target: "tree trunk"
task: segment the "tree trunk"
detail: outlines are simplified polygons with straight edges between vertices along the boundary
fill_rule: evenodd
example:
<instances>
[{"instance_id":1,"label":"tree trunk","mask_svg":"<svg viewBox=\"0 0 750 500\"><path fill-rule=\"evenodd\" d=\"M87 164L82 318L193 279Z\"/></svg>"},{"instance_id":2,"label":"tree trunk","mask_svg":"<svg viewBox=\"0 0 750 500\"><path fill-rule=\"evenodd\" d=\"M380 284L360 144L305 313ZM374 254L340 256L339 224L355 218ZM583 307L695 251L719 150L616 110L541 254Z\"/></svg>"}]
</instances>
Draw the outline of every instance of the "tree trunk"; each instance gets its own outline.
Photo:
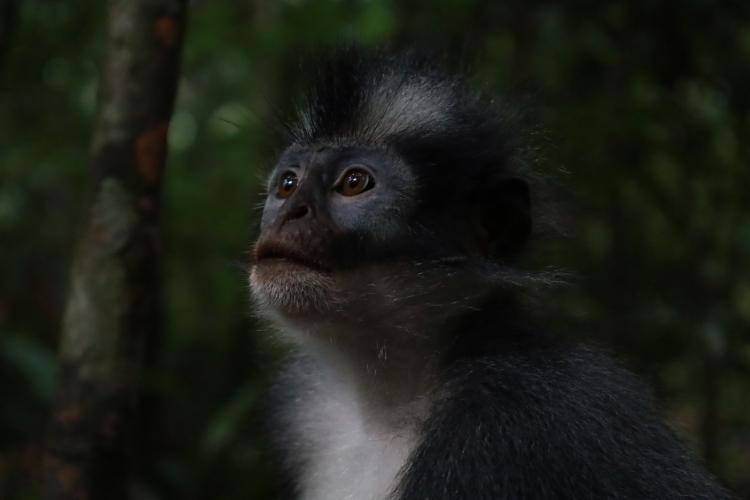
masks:
<instances>
[{"instance_id":1,"label":"tree trunk","mask_svg":"<svg viewBox=\"0 0 750 500\"><path fill-rule=\"evenodd\" d=\"M98 111L91 146L92 203L88 223L76 249L60 344L60 382L52 414L44 476L44 499L127 499L138 455L139 430L143 407L143 367L148 354L160 332L161 260L159 213L161 181L165 163L167 129L174 103L186 12L186 0L114 0L110 2L107 45L100 83Z\"/></svg>"}]
</instances>

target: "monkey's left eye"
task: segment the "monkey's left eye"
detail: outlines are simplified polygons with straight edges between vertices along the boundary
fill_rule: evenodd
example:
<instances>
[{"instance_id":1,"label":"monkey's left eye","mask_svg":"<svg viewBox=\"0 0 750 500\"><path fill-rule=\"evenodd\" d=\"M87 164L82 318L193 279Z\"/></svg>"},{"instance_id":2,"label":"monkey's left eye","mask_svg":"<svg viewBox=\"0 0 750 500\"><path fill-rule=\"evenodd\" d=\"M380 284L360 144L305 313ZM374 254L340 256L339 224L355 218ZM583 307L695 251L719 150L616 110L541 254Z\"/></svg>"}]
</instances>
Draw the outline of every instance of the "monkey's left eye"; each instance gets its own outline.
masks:
<instances>
[{"instance_id":1,"label":"monkey's left eye","mask_svg":"<svg viewBox=\"0 0 750 500\"><path fill-rule=\"evenodd\" d=\"M370 189L375 185L370 174L362 168L353 168L346 171L336 186L336 190L344 196L354 196Z\"/></svg>"},{"instance_id":2,"label":"monkey's left eye","mask_svg":"<svg viewBox=\"0 0 750 500\"><path fill-rule=\"evenodd\" d=\"M288 171L280 176L276 195L280 198L286 198L290 196L296 189L298 182L298 178L296 174L290 171Z\"/></svg>"}]
</instances>

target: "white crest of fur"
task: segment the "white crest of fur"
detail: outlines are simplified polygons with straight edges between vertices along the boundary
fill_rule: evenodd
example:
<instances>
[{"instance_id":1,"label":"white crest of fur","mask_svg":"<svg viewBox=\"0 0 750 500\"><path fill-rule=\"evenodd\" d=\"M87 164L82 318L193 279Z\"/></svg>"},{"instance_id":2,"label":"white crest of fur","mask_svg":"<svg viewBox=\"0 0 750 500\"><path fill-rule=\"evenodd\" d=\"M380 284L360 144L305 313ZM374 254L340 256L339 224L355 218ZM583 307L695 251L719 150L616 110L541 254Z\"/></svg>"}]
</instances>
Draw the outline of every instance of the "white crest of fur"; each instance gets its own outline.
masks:
<instances>
[{"instance_id":1,"label":"white crest of fur","mask_svg":"<svg viewBox=\"0 0 750 500\"><path fill-rule=\"evenodd\" d=\"M376 92L368 98L365 108L364 117L361 123L367 137L374 141L383 140L390 136L428 129L447 127L450 117L448 108L450 104L448 89L426 80L404 81L391 77L378 87Z\"/></svg>"}]
</instances>

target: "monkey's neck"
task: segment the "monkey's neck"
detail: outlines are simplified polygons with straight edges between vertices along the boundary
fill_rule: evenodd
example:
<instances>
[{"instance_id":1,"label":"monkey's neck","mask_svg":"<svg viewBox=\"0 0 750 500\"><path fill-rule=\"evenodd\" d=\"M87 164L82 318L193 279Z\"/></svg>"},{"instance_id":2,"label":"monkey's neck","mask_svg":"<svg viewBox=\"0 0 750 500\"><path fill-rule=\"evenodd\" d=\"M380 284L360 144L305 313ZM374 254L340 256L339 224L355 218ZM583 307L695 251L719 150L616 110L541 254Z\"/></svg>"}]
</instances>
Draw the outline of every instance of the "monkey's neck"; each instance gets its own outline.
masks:
<instances>
[{"instance_id":1,"label":"monkey's neck","mask_svg":"<svg viewBox=\"0 0 750 500\"><path fill-rule=\"evenodd\" d=\"M454 306L440 300L441 307L433 307L422 302L413 307L400 303L400 308L370 307L379 314L358 315L354 321L349 317L339 316L330 320L282 321L281 327L305 355L313 360L320 370L322 384L345 382L362 405L368 406L369 414L394 415L401 408L421 405L431 400L445 370L453 363L463 358L485 355L502 347L496 340L513 336L515 317L511 312L514 308L505 294L497 295L489 293L471 302L454 301ZM360 307L355 310L368 312L368 308Z\"/></svg>"},{"instance_id":2,"label":"monkey's neck","mask_svg":"<svg viewBox=\"0 0 750 500\"><path fill-rule=\"evenodd\" d=\"M302 350L314 359L326 375L323 380L346 381L369 414L387 416L400 415L399 409L406 411L426 404L434 387L438 372L439 357L434 342L435 338L424 335L406 337L405 332L394 329L385 331L377 326L360 325L356 328L348 328L342 331L341 327L322 329L310 336Z\"/></svg>"}]
</instances>

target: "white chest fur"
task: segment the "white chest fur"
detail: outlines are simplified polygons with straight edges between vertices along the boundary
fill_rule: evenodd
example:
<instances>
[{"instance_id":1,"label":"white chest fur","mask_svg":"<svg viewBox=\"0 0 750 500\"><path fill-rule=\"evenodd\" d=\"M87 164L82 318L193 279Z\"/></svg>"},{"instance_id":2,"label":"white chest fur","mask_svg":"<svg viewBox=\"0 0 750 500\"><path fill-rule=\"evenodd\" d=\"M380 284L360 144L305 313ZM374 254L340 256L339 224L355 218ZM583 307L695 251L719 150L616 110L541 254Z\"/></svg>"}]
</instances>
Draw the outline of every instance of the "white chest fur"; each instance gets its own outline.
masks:
<instances>
[{"instance_id":1,"label":"white chest fur","mask_svg":"<svg viewBox=\"0 0 750 500\"><path fill-rule=\"evenodd\" d=\"M346 382L339 371L335 379L332 373L314 373L315 381L308 380L307 388L299 395L291 416L292 431L297 445L291 453L298 453L302 464L302 475L300 479L300 498L305 500L387 500L397 484L399 472L405 464L416 443L416 409L397 411L402 417L385 421L374 417L374 412L368 411L368 405L353 384Z\"/></svg>"}]
</instances>

